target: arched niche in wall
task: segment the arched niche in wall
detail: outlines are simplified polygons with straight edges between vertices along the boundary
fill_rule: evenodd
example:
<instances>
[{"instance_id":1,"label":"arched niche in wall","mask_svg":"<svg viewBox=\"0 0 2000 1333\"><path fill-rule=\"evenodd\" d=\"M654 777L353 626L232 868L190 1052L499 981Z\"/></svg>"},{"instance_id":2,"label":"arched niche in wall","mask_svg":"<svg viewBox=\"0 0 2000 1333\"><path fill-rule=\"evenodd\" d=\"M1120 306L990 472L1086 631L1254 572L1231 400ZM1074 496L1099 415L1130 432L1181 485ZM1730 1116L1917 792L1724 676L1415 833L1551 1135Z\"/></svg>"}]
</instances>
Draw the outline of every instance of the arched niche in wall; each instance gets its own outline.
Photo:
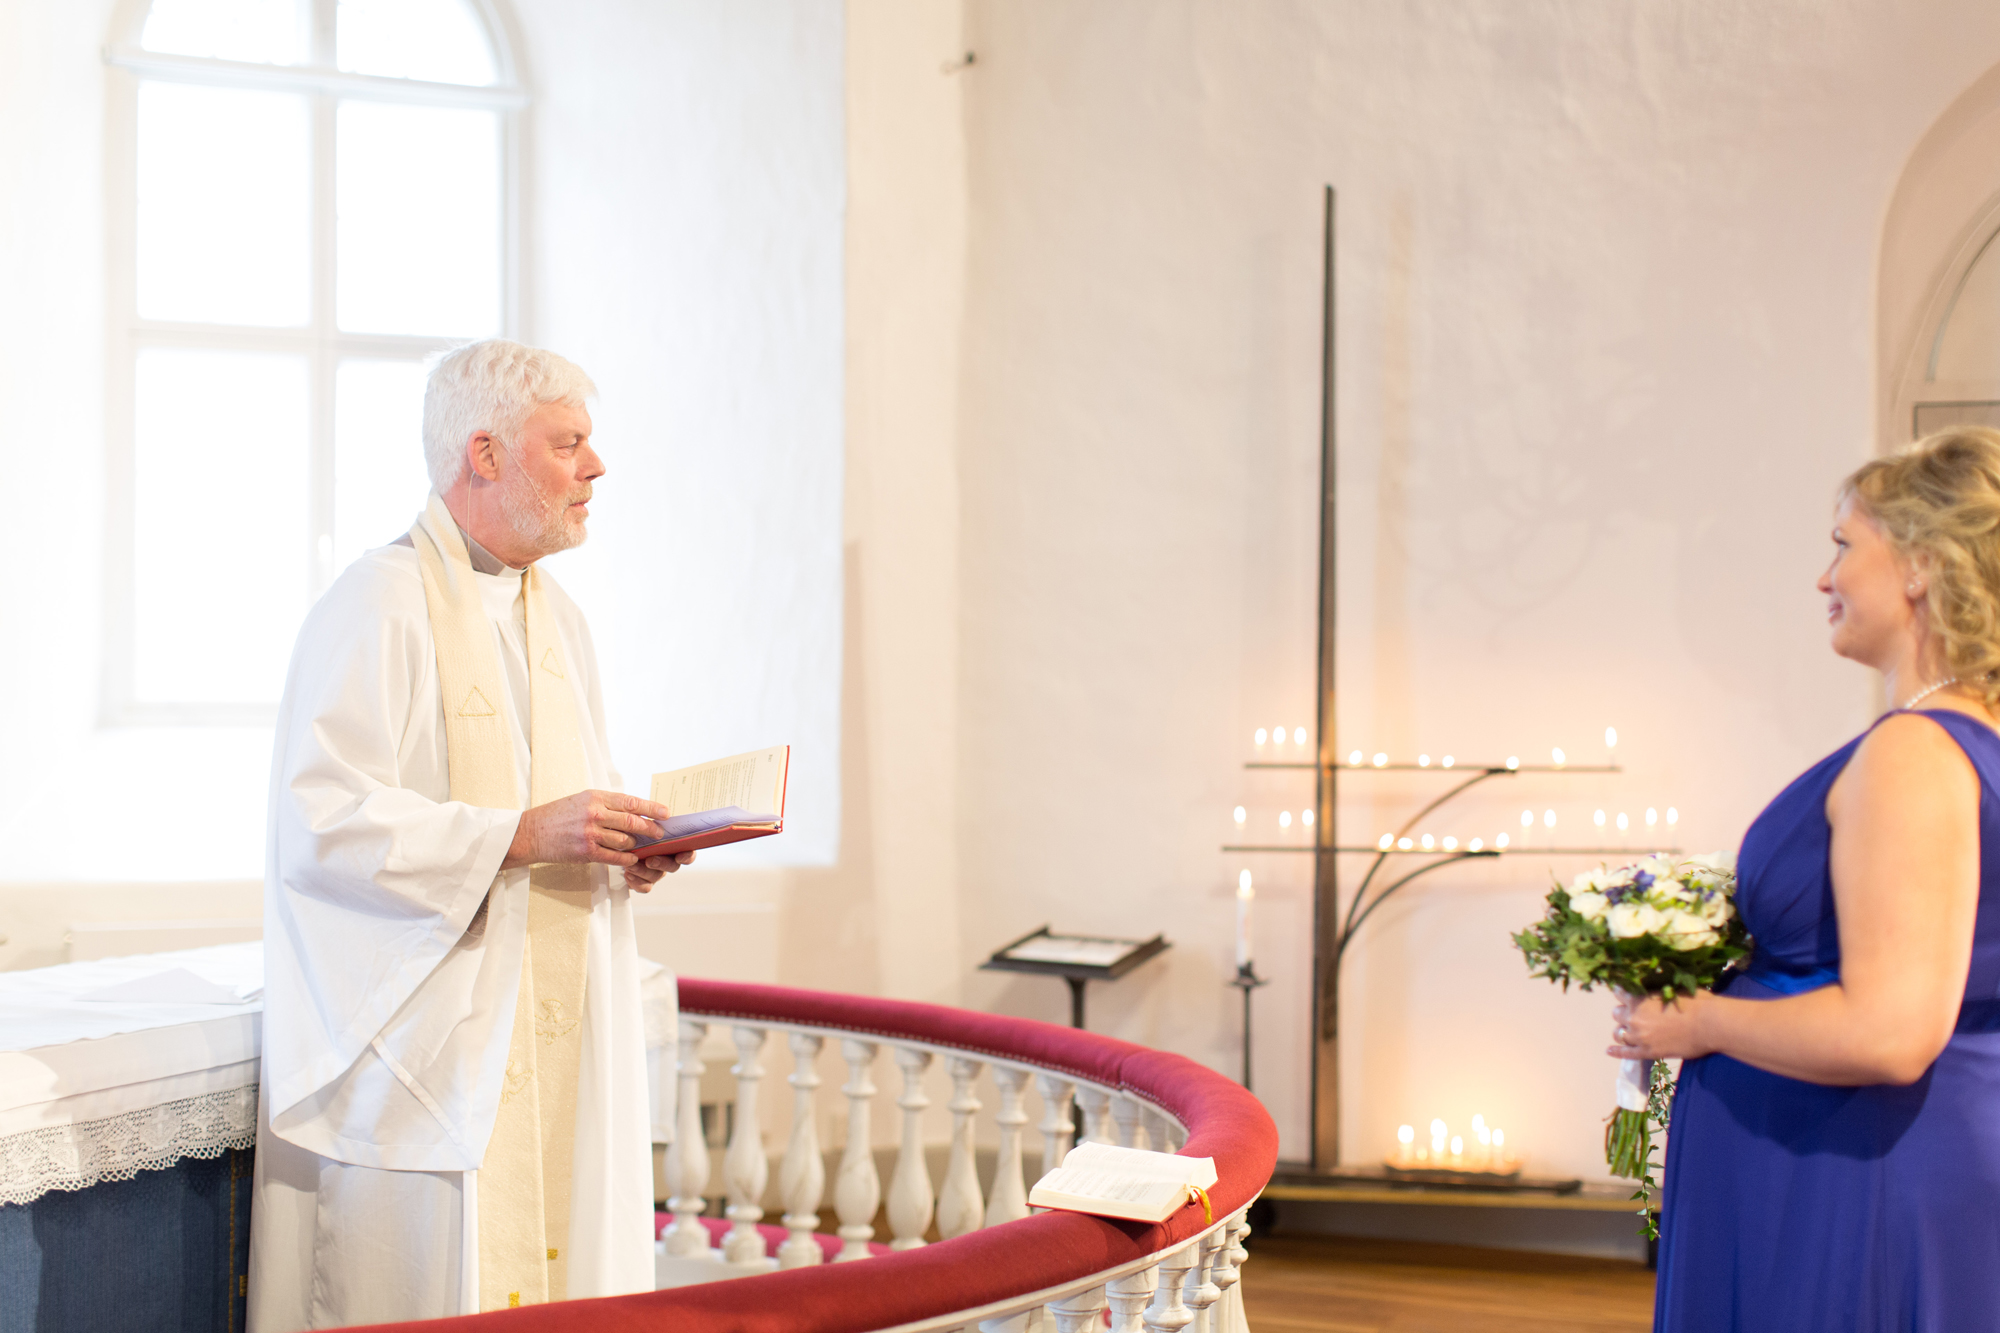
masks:
<instances>
[{"instance_id":1,"label":"arched niche in wall","mask_svg":"<svg viewBox=\"0 0 2000 1333\"><path fill-rule=\"evenodd\" d=\"M1878 447L1887 450L1944 426L1967 422L2000 426L2000 67L1995 67L1954 100L1917 145L1897 185L1885 219L1878 283Z\"/></svg>"}]
</instances>

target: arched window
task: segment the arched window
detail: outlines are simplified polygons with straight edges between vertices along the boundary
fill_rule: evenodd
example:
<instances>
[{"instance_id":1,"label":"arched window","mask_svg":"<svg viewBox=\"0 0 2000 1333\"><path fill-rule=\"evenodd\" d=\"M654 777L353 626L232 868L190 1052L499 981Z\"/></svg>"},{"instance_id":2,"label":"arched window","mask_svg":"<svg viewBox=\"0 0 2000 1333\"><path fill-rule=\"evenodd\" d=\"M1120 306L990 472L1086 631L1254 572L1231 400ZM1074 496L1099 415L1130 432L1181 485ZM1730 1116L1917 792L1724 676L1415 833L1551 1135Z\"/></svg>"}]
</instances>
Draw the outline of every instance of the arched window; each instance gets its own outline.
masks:
<instances>
[{"instance_id":1,"label":"arched window","mask_svg":"<svg viewBox=\"0 0 2000 1333\"><path fill-rule=\"evenodd\" d=\"M115 69L110 112L110 456L106 709L108 722L257 721L271 716L301 611L356 554L405 531L426 488L419 436L423 358L458 341L515 331L513 114L525 103L493 14L464 0L155 0L129 14L106 54Z\"/></svg>"},{"instance_id":2,"label":"arched window","mask_svg":"<svg viewBox=\"0 0 2000 1333\"><path fill-rule=\"evenodd\" d=\"M1918 437L1954 424L1971 423L2000 426L2000 242L2000 218L1986 218L1982 230L1984 234L1976 250L1949 275L1919 375L1909 386L1911 436Z\"/></svg>"}]
</instances>

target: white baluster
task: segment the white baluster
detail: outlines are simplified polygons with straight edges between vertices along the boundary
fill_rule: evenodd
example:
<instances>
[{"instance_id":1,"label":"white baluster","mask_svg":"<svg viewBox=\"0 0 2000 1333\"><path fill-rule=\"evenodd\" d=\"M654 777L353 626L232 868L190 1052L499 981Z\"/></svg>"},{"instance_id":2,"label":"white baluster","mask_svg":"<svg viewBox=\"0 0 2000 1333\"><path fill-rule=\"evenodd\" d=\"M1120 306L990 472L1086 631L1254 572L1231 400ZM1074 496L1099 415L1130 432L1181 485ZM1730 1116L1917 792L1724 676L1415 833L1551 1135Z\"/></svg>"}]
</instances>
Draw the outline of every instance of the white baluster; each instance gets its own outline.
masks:
<instances>
[{"instance_id":1,"label":"white baluster","mask_svg":"<svg viewBox=\"0 0 2000 1333\"><path fill-rule=\"evenodd\" d=\"M768 1164L763 1145L757 1089L765 1071L757 1059L768 1038L768 1029L737 1025L732 1031L739 1058L731 1070L738 1082L733 1131L723 1164L730 1199L726 1214L733 1224L722 1245L725 1262L741 1265L760 1264L766 1257L764 1243L755 1226L763 1214L761 1202L768 1180Z\"/></svg>"},{"instance_id":2,"label":"white baluster","mask_svg":"<svg viewBox=\"0 0 2000 1333\"><path fill-rule=\"evenodd\" d=\"M1144 1312L1144 1325L1148 1333L1181 1333L1195 1318L1184 1303L1183 1294L1184 1283L1196 1260L1196 1246L1188 1243L1167 1254L1159 1265L1157 1286L1152 1300Z\"/></svg>"},{"instance_id":3,"label":"white baluster","mask_svg":"<svg viewBox=\"0 0 2000 1333\"><path fill-rule=\"evenodd\" d=\"M1083 1111L1082 1135L1084 1141L1112 1143L1116 1140L1111 1130L1108 1110L1113 1096L1108 1090L1086 1084L1078 1084L1076 1094Z\"/></svg>"},{"instance_id":4,"label":"white baluster","mask_svg":"<svg viewBox=\"0 0 2000 1333\"><path fill-rule=\"evenodd\" d=\"M921 1088L922 1078L933 1058L930 1052L899 1046L893 1055L904 1076L904 1091L896 1103L903 1111L902 1139L889 1190L888 1211L893 1250L907 1250L925 1245L923 1234L929 1225L934 1201L925 1160L922 1133L922 1111L931 1104Z\"/></svg>"},{"instance_id":5,"label":"white baluster","mask_svg":"<svg viewBox=\"0 0 2000 1333\"><path fill-rule=\"evenodd\" d=\"M668 1254L685 1258L710 1250L709 1234L698 1219L705 1208L704 1192L710 1173L709 1149L703 1131L700 1114L700 1084L705 1065L698 1052L707 1031L705 1024L684 1020L679 1023L677 1072L678 1078L676 1140L667 1151L667 1182L671 1195L669 1205L675 1220L665 1239Z\"/></svg>"},{"instance_id":6,"label":"white baluster","mask_svg":"<svg viewBox=\"0 0 2000 1333\"><path fill-rule=\"evenodd\" d=\"M1150 1106L1146 1108L1142 1123L1148 1132L1151 1144L1157 1150L1168 1153L1177 1152L1183 1141L1176 1132L1172 1121L1165 1114Z\"/></svg>"},{"instance_id":7,"label":"white baluster","mask_svg":"<svg viewBox=\"0 0 2000 1333\"><path fill-rule=\"evenodd\" d=\"M1133 1097L1120 1096L1112 1100L1110 1110L1116 1128L1117 1140L1120 1146L1144 1150L1150 1147L1142 1120L1143 1104Z\"/></svg>"},{"instance_id":8,"label":"white baluster","mask_svg":"<svg viewBox=\"0 0 2000 1333\"><path fill-rule=\"evenodd\" d=\"M1101 1333L1103 1326L1102 1315L1106 1302L1106 1289L1100 1285L1048 1303L1045 1309L1056 1325L1056 1333Z\"/></svg>"},{"instance_id":9,"label":"white baluster","mask_svg":"<svg viewBox=\"0 0 2000 1333\"><path fill-rule=\"evenodd\" d=\"M1241 1284L1241 1265L1247 1261L1248 1254L1242 1243L1249 1232L1245 1209L1229 1218L1215 1281L1225 1294L1216 1307L1216 1333L1235 1333L1247 1329Z\"/></svg>"},{"instance_id":10,"label":"white baluster","mask_svg":"<svg viewBox=\"0 0 2000 1333\"><path fill-rule=\"evenodd\" d=\"M1000 1108L996 1115L1000 1136L993 1186L984 1221L986 1226L993 1226L1028 1215L1023 1168L1022 1136L1028 1119L1022 1098L1029 1072L1018 1068L996 1065L992 1072L1000 1097Z\"/></svg>"},{"instance_id":11,"label":"white baluster","mask_svg":"<svg viewBox=\"0 0 2000 1333\"><path fill-rule=\"evenodd\" d=\"M1234 1226L1238 1218L1231 1217L1220 1230L1222 1238L1211 1268L1212 1280L1226 1297L1238 1281Z\"/></svg>"},{"instance_id":12,"label":"white baluster","mask_svg":"<svg viewBox=\"0 0 2000 1333\"><path fill-rule=\"evenodd\" d=\"M1106 1287L1107 1297L1113 1312L1109 1333L1141 1333L1143 1313L1155 1290L1157 1279L1156 1265L1113 1280Z\"/></svg>"},{"instance_id":13,"label":"white baluster","mask_svg":"<svg viewBox=\"0 0 2000 1333\"><path fill-rule=\"evenodd\" d=\"M778 1257L781 1269L810 1266L823 1262L823 1253L813 1234L818 1224L818 1211L824 1193L825 1173L816 1126L816 1091L820 1084L815 1065L824 1039L804 1033L791 1034L788 1044L795 1061L795 1070L788 1078L795 1090L792 1130L780 1171L780 1191L785 1206L784 1223L790 1233L779 1249Z\"/></svg>"},{"instance_id":14,"label":"white baluster","mask_svg":"<svg viewBox=\"0 0 2000 1333\"><path fill-rule=\"evenodd\" d=\"M842 1041L842 1054L850 1069L849 1081L841 1088L849 1101L846 1143L836 1179L835 1202L844 1246L836 1261L870 1258L868 1246L874 1235L873 1220L881 1200L881 1187L873 1155L870 1130L870 1106L878 1091L870 1079L870 1071L878 1051L874 1043L848 1039Z\"/></svg>"},{"instance_id":15,"label":"white baluster","mask_svg":"<svg viewBox=\"0 0 2000 1333\"><path fill-rule=\"evenodd\" d=\"M979 1228L983 1221L983 1205L976 1167L973 1117L982 1106L971 1087L984 1067L983 1062L952 1055L946 1064L953 1083L953 1095L948 1107L953 1116L953 1129L944 1182L938 1198L938 1225L942 1239L951 1239Z\"/></svg>"},{"instance_id":16,"label":"white baluster","mask_svg":"<svg viewBox=\"0 0 2000 1333\"><path fill-rule=\"evenodd\" d=\"M1182 1299L1194 1313L1196 1333L1212 1333L1214 1325L1211 1319L1211 1308L1222 1297L1222 1290L1214 1281L1215 1268L1227 1241L1227 1222L1223 1226L1212 1228L1199 1244L1196 1263L1187 1276Z\"/></svg>"},{"instance_id":17,"label":"white baluster","mask_svg":"<svg viewBox=\"0 0 2000 1333\"><path fill-rule=\"evenodd\" d=\"M1038 1126L1042 1137L1042 1154L1038 1178L1055 1169L1069 1149L1074 1132L1071 1109L1076 1087L1072 1082L1050 1073L1036 1075L1036 1085L1043 1104L1043 1117Z\"/></svg>"}]
</instances>

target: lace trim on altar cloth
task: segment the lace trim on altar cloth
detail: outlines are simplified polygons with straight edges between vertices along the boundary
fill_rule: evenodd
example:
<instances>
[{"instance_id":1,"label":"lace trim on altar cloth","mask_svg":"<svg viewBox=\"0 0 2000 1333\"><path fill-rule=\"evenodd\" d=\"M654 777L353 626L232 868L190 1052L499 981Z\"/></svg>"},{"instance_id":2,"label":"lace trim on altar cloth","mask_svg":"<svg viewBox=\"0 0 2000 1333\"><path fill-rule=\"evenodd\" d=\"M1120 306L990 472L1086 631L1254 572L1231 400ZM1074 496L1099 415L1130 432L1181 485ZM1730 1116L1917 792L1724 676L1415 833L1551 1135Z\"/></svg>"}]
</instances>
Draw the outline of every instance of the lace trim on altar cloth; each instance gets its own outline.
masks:
<instances>
[{"instance_id":1,"label":"lace trim on altar cloth","mask_svg":"<svg viewBox=\"0 0 2000 1333\"><path fill-rule=\"evenodd\" d=\"M25 1204L52 1190L81 1190L103 1182L133 1179L139 1171L165 1168L184 1158L214 1159L227 1150L255 1146L258 1087L254 1085L214 1092L116 1116L0 1137L0 1204Z\"/></svg>"}]
</instances>

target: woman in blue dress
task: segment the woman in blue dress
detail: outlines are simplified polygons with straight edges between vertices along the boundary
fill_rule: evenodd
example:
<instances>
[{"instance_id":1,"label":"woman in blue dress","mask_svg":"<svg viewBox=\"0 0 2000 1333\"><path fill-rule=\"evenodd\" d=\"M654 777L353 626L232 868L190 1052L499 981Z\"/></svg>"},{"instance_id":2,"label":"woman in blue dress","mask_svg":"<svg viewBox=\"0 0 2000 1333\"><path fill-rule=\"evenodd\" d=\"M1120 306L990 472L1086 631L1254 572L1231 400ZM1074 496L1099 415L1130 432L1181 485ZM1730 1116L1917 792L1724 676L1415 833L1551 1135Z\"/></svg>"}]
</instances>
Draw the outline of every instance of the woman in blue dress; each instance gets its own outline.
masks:
<instances>
[{"instance_id":1,"label":"woman in blue dress","mask_svg":"<svg viewBox=\"0 0 2000 1333\"><path fill-rule=\"evenodd\" d=\"M1840 489L1832 563L1822 578L1835 652L1881 671L1889 713L1783 790L1747 831L1738 861L1738 905L1756 944L1747 970L1718 992L1668 1007L1651 1000L1617 1007L1611 1054L1624 1058L1683 1058L1665 1165L1655 1322L1657 1333L1854 1333L2000 1329L2000 731L2000 431L1960 428L1862 466Z\"/></svg>"}]
</instances>

